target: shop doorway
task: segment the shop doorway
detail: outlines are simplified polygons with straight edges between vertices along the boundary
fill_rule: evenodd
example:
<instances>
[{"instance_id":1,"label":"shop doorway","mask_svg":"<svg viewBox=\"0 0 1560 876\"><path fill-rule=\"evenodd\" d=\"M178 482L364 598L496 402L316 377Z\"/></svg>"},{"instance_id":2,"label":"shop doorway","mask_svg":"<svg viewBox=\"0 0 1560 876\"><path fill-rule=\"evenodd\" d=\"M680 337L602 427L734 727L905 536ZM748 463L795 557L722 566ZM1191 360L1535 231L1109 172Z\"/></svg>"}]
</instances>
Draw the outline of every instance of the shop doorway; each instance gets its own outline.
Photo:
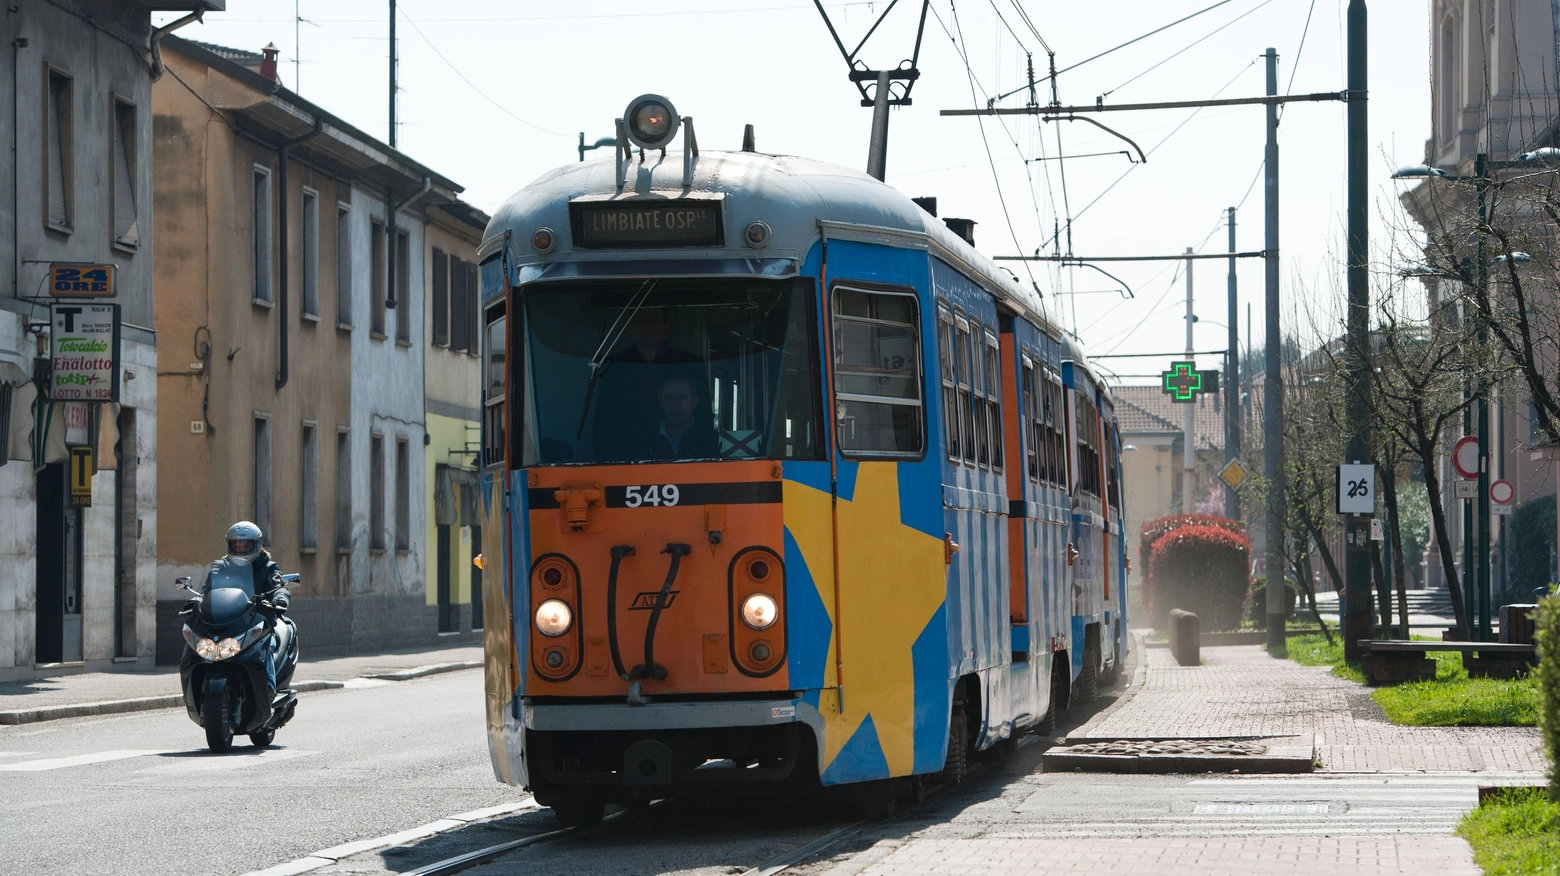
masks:
<instances>
[{"instance_id":1,"label":"shop doorway","mask_svg":"<svg viewBox=\"0 0 1560 876\"><path fill-rule=\"evenodd\" d=\"M77 662L83 660L82 621L83 509L70 505L69 463L54 463L44 467L37 475L37 529L35 661L39 664Z\"/></svg>"}]
</instances>

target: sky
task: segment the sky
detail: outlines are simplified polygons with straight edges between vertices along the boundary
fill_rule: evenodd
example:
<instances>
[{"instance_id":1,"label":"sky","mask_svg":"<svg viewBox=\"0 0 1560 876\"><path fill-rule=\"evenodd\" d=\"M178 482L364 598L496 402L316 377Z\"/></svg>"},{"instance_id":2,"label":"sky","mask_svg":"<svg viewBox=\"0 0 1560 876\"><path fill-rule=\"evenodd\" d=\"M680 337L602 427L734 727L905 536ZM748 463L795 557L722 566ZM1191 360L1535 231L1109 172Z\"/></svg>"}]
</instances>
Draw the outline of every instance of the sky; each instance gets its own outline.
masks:
<instances>
[{"instance_id":1,"label":"sky","mask_svg":"<svg viewBox=\"0 0 1560 876\"><path fill-rule=\"evenodd\" d=\"M1042 122L1033 117L941 117L938 110L984 106L989 97L1018 90L998 105L1021 107L1028 101L1027 57L1032 54L1041 104L1050 101L1047 48L1055 52L1057 97L1063 104L1132 103L1258 96L1265 92L1264 50L1277 49L1279 93L1337 92L1345 87L1346 0L1097 0L1087 3L1028 0L931 0L910 104L891 113L886 181L910 196L937 196L940 215L975 219L977 247L991 257L1057 250L1085 257L1226 251L1225 209L1236 205L1237 250L1262 250L1264 110L1259 106L1094 114L1147 152L1147 163L1129 163L1123 142L1085 122ZM801 0L577 0L573 4L487 0L397 0L398 148L466 187L462 198L489 212L550 168L578 159L577 142L607 136L633 96L664 94L695 126L704 149L740 149L744 123L754 124L759 151L800 155L864 170L871 118L815 5ZM283 84L372 135L388 136L388 3L384 0L228 0L227 10L178 31L185 38L254 50L272 42L280 49ZM1296 102L1285 107L1279 131L1281 292L1286 333L1328 330L1342 314L1346 119L1342 102ZM1104 264L1116 280L1090 269L1002 262L1041 290L1056 321L1079 336L1102 369L1123 384L1151 383L1185 345L1185 261ZM1384 246L1398 213L1393 167L1422 162L1431 123L1428 2L1370 3L1370 180L1373 250ZM1221 351L1227 346L1227 261L1210 259L1193 267L1196 351ZM898 0L858 56L873 69L898 66L914 49L919 2ZM1263 261L1245 258L1238 267L1239 329L1246 347L1248 314L1259 340L1264 327ZM859 43L890 1L823 3L848 49ZM1221 368L1221 355L1198 356L1202 368Z\"/></svg>"}]
</instances>

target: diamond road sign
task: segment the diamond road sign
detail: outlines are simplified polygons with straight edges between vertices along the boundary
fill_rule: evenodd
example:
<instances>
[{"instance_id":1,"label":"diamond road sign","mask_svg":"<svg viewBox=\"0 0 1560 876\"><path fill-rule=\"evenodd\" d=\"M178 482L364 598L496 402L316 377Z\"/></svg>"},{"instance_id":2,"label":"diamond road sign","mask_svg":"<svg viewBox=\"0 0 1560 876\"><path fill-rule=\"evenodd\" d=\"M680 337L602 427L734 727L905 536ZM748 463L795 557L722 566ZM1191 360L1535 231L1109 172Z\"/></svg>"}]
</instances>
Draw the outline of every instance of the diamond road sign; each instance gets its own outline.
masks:
<instances>
[{"instance_id":1,"label":"diamond road sign","mask_svg":"<svg viewBox=\"0 0 1560 876\"><path fill-rule=\"evenodd\" d=\"M1219 472L1219 476L1230 488L1237 488L1250 477L1250 472L1239 459L1233 459Z\"/></svg>"}]
</instances>

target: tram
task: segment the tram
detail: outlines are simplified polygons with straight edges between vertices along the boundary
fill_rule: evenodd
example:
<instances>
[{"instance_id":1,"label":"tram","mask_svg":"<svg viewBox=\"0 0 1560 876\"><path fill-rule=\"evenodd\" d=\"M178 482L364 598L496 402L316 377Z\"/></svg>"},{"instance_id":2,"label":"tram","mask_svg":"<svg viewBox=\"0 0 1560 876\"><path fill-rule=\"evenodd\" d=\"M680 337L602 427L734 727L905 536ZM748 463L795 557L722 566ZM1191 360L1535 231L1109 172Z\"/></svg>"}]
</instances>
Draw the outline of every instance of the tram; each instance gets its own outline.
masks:
<instances>
[{"instance_id":1,"label":"tram","mask_svg":"<svg viewBox=\"0 0 1560 876\"><path fill-rule=\"evenodd\" d=\"M1082 350L1052 323L1041 300L911 198L863 173L793 156L699 150L692 126L664 97L643 95L619 119L616 158L559 167L521 190L495 213L479 251L484 339L481 516L491 538L484 555L486 725L497 780L528 788L566 824L594 823L607 803L644 802L695 784L739 780L845 785L894 793L959 778L976 752L1013 747L1019 734L1048 729L1068 702L1087 699L1122 666L1127 582L1118 440L1110 393L1091 371Z\"/></svg>"}]
</instances>

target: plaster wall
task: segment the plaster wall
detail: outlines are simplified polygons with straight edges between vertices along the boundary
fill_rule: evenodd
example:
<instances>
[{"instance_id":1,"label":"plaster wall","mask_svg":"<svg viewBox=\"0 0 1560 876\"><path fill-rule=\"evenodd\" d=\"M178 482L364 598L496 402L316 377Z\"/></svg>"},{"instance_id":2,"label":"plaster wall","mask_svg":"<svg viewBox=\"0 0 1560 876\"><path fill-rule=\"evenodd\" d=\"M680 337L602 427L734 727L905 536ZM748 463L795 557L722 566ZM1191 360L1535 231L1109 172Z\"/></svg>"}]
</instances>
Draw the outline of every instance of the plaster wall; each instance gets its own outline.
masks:
<instances>
[{"instance_id":1,"label":"plaster wall","mask_svg":"<svg viewBox=\"0 0 1560 876\"><path fill-rule=\"evenodd\" d=\"M351 339L351 435L353 459L353 513L351 567L352 594L424 595L427 568L426 545L428 483L425 458L423 401L425 254L424 220L420 213L401 211L396 224L407 233L409 270L406 297L385 317L385 337L369 332L371 308L379 305L372 299L368 259L371 221L385 222L386 202L357 187L352 192L354 251L354 313L364 314ZM369 529L371 435L383 435L385 550L373 549ZM410 549L395 551L396 456L398 439L407 441ZM410 319L408 342L396 341L396 320Z\"/></svg>"}]
</instances>

